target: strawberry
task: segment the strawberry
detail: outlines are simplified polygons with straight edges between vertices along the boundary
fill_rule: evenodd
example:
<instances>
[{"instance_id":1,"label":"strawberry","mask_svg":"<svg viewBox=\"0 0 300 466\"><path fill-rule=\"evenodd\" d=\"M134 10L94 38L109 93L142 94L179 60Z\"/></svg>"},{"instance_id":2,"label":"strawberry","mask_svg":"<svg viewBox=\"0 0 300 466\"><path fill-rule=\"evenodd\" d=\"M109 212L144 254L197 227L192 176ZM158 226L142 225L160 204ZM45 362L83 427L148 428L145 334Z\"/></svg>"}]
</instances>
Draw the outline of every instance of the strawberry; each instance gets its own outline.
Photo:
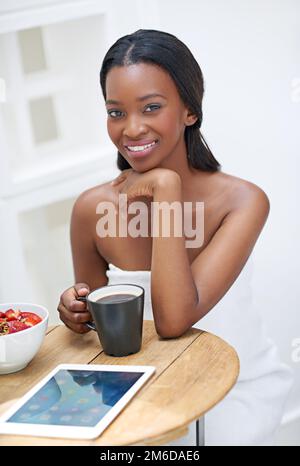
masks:
<instances>
[{"instance_id":1,"label":"strawberry","mask_svg":"<svg viewBox=\"0 0 300 466\"><path fill-rule=\"evenodd\" d=\"M5 318L6 317L5 313L1 312L0 313L0 318Z\"/></svg>"},{"instance_id":2,"label":"strawberry","mask_svg":"<svg viewBox=\"0 0 300 466\"><path fill-rule=\"evenodd\" d=\"M8 332L9 334L19 332L19 331L27 329L28 327L25 323L17 320L13 321L11 321L7 322L7 323L9 330Z\"/></svg>"},{"instance_id":3,"label":"strawberry","mask_svg":"<svg viewBox=\"0 0 300 466\"><path fill-rule=\"evenodd\" d=\"M29 312L22 312L21 315L21 322L25 323L27 326L28 327L34 326L35 325L42 321L42 320L37 314Z\"/></svg>"},{"instance_id":4,"label":"strawberry","mask_svg":"<svg viewBox=\"0 0 300 466\"><path fill-rule=\"evenodd\" d=\"M8 309L5 313L7 320L7 321L11 321L19 319L21 316L21 312L18 310Z\"/></svg>"}]
</instances>

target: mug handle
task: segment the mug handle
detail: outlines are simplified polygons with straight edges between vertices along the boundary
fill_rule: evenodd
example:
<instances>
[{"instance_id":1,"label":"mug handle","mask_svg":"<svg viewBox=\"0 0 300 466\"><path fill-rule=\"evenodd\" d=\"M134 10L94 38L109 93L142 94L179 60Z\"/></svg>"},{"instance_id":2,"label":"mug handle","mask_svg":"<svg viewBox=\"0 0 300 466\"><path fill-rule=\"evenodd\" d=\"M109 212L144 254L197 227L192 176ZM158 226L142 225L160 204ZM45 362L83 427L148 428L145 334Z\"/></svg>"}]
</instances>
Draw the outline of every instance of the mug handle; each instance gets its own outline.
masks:
<instances>
[{"instance_id":1,"label":"mug handle","mask_svg":"<svg viewBox=\"0 0 300 466\"><path fill-rule=\"evenodd\" d=\"M94 322L88 321L85 323L84 324L85 326L90 329L96 331L96 328ZM87 302L87 298L85 297L77 297L76 300L79 301L87 303L85 302Z\"/></svg>"}]
</instances>

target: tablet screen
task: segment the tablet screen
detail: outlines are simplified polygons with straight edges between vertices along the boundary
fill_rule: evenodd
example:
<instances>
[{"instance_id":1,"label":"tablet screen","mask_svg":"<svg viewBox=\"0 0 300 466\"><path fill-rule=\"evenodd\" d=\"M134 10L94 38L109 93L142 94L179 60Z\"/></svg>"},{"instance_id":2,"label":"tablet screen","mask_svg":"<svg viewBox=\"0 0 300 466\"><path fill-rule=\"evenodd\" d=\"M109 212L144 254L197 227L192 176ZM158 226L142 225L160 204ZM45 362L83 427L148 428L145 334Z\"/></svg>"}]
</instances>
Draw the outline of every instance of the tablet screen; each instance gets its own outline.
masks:
<instances>
[{"instance_id":1,"label":"tablet screen","mask_svg":"<svg viewBox=\"0 0 300 466\"><path fill-rule=\"evenodd\" d=\"M63 426L94 427L105 415L144 374L144 372L127 372L80 370L71 370L61 369L53 376L21 407L10 417L5 421L10 423L41 424Z\"/></svg>"}]
</instances>

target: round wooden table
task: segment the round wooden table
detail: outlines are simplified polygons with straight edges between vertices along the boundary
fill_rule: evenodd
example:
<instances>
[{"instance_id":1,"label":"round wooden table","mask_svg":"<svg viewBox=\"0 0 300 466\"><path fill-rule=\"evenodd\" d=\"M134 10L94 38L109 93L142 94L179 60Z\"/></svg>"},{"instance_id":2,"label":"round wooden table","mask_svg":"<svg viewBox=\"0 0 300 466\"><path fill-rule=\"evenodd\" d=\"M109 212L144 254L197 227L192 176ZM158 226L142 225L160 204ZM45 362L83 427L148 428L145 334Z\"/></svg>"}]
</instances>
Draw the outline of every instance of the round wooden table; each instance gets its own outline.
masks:
<instances>
[{"instance_id":1,"label":"round wooden table","mask_svg":"<svg viewBox=\"0 0 300 466\"><path fill-rule=\"evenodd\" d=\"M0 408L2 412L11 404L12 400L20 397L57 365L61 363L141 365L156 366L156 372L111 424L96 440L75 440L13 435L0 435L0 445L160 445L165 444L185 434L191 421L200 420L197 424L197 443L203 445L203 435L204 415L226 396L236 382L239 372L239 360L235 350L223 340L215 335L192 328L181 337L174 339L161 339L156 333L153 321L144 321L142 350L138 353L127 357L117 358L104 354L96 334L92 332L84 335L75 334L62 325L49 328L44 342L38 354L25 369L17 373L0 376Z\"/></svg>"}]
</instances>

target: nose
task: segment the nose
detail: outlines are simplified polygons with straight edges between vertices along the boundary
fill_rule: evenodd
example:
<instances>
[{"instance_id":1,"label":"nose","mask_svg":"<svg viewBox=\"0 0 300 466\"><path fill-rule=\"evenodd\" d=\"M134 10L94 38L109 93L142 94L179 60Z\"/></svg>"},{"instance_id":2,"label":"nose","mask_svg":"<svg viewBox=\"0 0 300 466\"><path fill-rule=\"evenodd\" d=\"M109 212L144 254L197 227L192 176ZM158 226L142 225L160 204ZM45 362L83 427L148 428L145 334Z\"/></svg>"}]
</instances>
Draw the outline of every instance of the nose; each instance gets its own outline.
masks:
<instances>
[{"instance_id":1,"label":"nose","mask_svg":"<svg viewBox=\"0 0 300 466\"><path fill-rule=\"evenodd\" d=\"M142 118L141 118L137 116L131 116L126 119L126 124L123 131L124 136L128 138L129 139L138 139L143 135L147 134L147 130Z\"/></svg>"}]
</instances>

